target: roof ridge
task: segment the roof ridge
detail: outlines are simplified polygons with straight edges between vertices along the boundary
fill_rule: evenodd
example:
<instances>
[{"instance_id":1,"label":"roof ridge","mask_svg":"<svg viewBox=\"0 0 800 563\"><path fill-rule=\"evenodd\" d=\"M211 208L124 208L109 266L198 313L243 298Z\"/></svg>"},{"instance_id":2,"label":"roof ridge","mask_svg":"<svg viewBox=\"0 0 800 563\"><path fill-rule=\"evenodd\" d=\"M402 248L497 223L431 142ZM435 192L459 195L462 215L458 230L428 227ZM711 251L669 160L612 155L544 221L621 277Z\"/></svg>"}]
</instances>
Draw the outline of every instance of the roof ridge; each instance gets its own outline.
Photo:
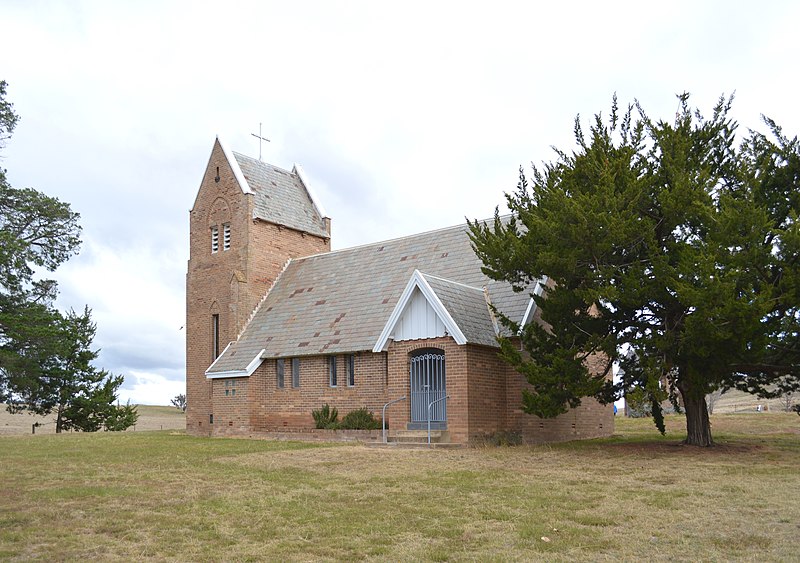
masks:
<instances>
[{"instance_id":1,"label":"roof ridge","mask_svg":"<svg viewBox=\"0 0 800 563\"><path fill-rule=\"evenodd\" d=\"M268 162L263 161L245 154L235 151L231 150L232 154L237 157L242 157L250 160L256 163L270 167L281 171L286 173L290 175L296 175L293 171L286 169Z\"/></svg>"},{"instance_id":2,"label":"roof ridge","mask_svg":"<svg viewBox=\"0 0 800 563\"><path fill-rule=\"evenodd\" d=\"M293 260L299 261L322 256L327 256L367 248L384 244L426 236L436 233L452 230L463 227L466 228L467 222L449 226L392 238L377 241L340 249L333 250L296 258ZM480 222L487 222L494 219L494 217L475 221ZM500 217L511 217L510 213Z\"/></svg>"},{"instance_id":3,"label":"roof ridge","mask_svg":"<svg viewBox=\"0 0 800 563\"><path fill-rule=\"evenodd\" d=\"M483 292L485 288L481 287L477 287L466 284L438 276L420 271L420 274L427 278L431 278L446 282L455 285L461 286L470 289Z\"/></svg>"}]
</instances>

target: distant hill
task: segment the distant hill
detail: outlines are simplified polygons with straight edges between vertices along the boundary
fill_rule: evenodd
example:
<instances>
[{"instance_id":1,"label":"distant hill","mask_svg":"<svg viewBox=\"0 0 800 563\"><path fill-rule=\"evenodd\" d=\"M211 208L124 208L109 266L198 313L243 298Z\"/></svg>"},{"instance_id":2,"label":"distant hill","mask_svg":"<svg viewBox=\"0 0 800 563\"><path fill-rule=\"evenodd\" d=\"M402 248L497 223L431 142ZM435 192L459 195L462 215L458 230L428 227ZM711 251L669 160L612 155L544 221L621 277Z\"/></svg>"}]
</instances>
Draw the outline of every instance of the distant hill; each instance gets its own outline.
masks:
<instances>
[{"instance_id":1,"label":"distant hill","mask_svg":"<svg viewBox=\"0 0 800 563\"><path fill-rule=\"evenodd\" d=\"M185 430L185 415L179 408L168 406L136 405L139 418L134 428L127 431L170 430ZM0 435L31 434L33 424L37 422L41 425L36 428L36 434L55 434L55 416L42 417L26 413L10 414L6 409L6 404L0 404Z\"/></svg>"},{"instance_id":2,"label":"distant hill","mask_svg":"<svg viewBox=\"0 0 800 563\"><path fill-rule=\"evenodd\" d=\"M729 390L717 399L714 406L714 413L756 412L759 404L764 410L774 412L783 412L786 407L786 401L784 398L774 399L761 399L755 395L736 390ZM791 405L800 403L800 393L795 393L791 399L790 404Z\"/></svg>"}]
</instances>

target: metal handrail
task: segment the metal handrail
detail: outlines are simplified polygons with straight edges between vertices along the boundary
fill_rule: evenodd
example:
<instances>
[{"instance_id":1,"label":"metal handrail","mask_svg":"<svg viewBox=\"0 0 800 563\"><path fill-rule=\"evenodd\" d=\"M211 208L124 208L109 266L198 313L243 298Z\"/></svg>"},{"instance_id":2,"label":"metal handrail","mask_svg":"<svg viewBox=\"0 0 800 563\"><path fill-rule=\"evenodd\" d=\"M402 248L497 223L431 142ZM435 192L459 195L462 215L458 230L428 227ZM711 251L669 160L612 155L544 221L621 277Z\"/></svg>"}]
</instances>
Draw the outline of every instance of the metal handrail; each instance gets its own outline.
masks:
<instances>
[{"instance_id":1,"label":"metal handrail","mask_svg":"<svg viewBox=\"0 0 800 563\"><path fill-rule=\"evenodd\" d=\"M403 397L393 400L387 403L383 406L382 413L382 433L383 443L387 443L387 439L385 418L385 414L387 407L393 404L407 399L404 395Z\"/></svg>"},{"instance_id":2,"label":"metal handrail","mask_svg":"<svg viewBox=\"0 0 800 563\"><path fill-rule=\"evenodd\" d=\"M447 396L437 399L433 401L428 404L427 429L427 440L430 448L431 442L431 407L435 404L442 401L449 399L450 397L448 394Z\"/></svg>"}]
</instances>

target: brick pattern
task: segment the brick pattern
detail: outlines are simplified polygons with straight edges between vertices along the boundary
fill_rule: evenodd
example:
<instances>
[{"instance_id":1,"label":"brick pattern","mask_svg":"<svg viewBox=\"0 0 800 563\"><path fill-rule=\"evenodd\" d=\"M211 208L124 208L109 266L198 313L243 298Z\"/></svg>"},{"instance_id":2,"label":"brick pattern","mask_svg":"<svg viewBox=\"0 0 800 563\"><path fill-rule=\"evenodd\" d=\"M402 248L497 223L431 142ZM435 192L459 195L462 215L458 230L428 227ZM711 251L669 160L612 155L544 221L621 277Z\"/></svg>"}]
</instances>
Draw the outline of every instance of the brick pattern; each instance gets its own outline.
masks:
<instances>
[{"instance_id":1,"label":"brick pattern","mask_svg":"<svg viewBox=\"0 0 800 563\"><path fill-rule=\"evenodd\" d=\"M213 423L211 427L212 436L220 436L241 435L250 431L250 415L248 391L251 382L246 378L231 378L229 379L218 379L212 380Z\"/></svg>"},{"instance_id":2,"label":"brick pattern","mask_svg":"<svg viewBox=\"0 0 800 563\"><path fill-rule=\"evenodd\" d=\"M469 390L469 439L472 441L507 430L507 381L513 370L498 358L497 349L477 346L468 348Z\"/></svg>"},{"instance_id":3,"label":"brick pattern","mask_svg":"<svg viewBox=\"0 0 800 563\"><path fill-rule=\"evenodd\" d=\"M337 387L331 387L328 368L328 356L308 356L300 358L300 387L292 388L291 362L286 358L285 363L284 388L278 388L276 360L272 359L264 361L251 377L249 400L250 428L254 431L267 431L298 430L314 428L312 410L321 408L326 403L338 409L340 420L347 412L361 408L367 408L379 419L382 407L386 400L386 353L363 352L355 354L355 384L348 387L346 375L346 355L337 355L338 378Z\"/></svg>"},{"instance_id":4,"label":"brick pattern","mask_svg":"<svg viewBox=\"0 0 800 563\"><path fill-rule=\"evenodd\" d=\"M236 337L267 290L290 258L330 251L330 238L311 235L262 221L253 219L253 196L242 193L220 145L217 141L214 146L193 207L190 213L190 256L187 273L186 372L187 396L187 432L203 436L218 433L219 424L209 425L209 415L216 414L217 398L215 384L205 378L205 371L212 362L212 343L211 314L219 314L219 331L220 351ZM217 225L220 234L219 251L211 253L211 227ZM231 228L230 250L223 250L222 238L223 226L227 222Z\"/></svg>"}]
</instances>

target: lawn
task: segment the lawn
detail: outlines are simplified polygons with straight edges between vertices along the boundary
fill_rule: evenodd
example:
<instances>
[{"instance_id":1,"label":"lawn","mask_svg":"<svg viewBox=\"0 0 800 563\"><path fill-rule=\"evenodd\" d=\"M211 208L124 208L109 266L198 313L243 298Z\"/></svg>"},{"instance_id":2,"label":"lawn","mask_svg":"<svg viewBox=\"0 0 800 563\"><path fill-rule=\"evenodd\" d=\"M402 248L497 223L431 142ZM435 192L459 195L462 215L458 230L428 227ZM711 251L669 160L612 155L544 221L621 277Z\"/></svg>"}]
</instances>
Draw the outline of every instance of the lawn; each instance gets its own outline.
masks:
<instances>
[{"instance_id":1,"label":"lawn","mask_svg":"<svg viewBox=\"0 0 800 563\"><path fill-rule=\"evenodd\" d=\"M7 560L411 560L798 560L800 529L800 418L794 413L714 415L715 449L680 447L681 417L669 417L669 436L659 437L648 420L617 419L617 435L611 439L533 447L420 450L370 448L357 445L328 445L236 439L201 439L170 431L0 437L0 559Z\"/></svg>"}]
</instances>

